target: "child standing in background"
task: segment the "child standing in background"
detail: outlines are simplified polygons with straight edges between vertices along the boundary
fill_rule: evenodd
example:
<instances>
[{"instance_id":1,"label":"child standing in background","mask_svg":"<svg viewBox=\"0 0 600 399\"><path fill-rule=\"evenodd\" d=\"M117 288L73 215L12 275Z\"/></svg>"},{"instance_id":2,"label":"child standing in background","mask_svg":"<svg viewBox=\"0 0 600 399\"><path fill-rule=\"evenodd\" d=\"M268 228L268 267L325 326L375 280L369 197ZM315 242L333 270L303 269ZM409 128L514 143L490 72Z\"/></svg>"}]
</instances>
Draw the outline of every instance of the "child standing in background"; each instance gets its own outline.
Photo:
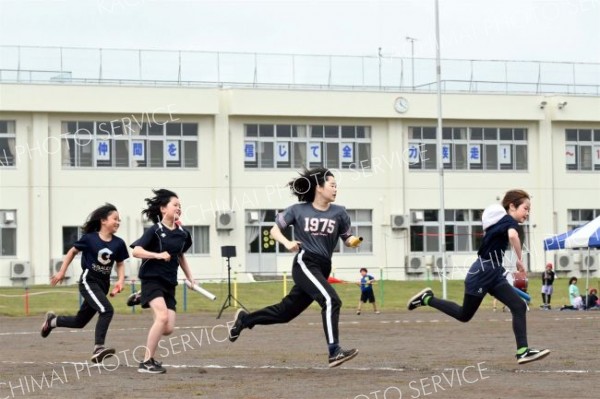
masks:
<instances>
[{"instance_id":1,"label":"child standing in background","mask_svg":"<svg viewBox=\"0 0 600 399\"><path fill-rule=\"evenodd\" d=\"M376 314L380 314L380 312L377 308L376 302L373 289L373 283L375 282L375 278L371 275L368 274L368 270L365 268L360 268L361 279L359 284L361 291L361 296L359 302L357 311L357 315L361 315L361 305L368 302L373 304L373 309Z\"/></svg>"},{"instance_id":2,"label":"child standing in background","mask_svg":"<svg viewBox=\"0 0 600 399\"><path fill-rule=\"evenodd\" d=\"M82 252L81 263L83 271L79 283L79 290L83 299L81 306L76 316L58 316L50 310L46 315L41 331L41 337L46 338L55 327L80 328L85 327L95 314L99 313L95 331L95 345L91 361L98 364L107 356L115 353L114 349L104 347L107 332L114 313L113 307L107 298L110 285L110 277L113 266L116 262L118 279L112 292L117 293L122 291L124 283L124 262L129 256L125 242L115 235L120 225L119 213L114 205L108 203L93 211L82 228L84 234L67 253L60 269L51 279L51 285L55 286L62 281L70 264L78 253Z\"/></svg>"},{"instance_id":3,"label":"child standing in background","mask_svg":"<svg viewBox=\"0 0 600 399\"><path fill-rule=\"evenodd\" d=\"M551 310L551 297L553 293L553 283L555 278L555 274L552 269L553 269L552 263L548 262L545 270L542 276L542 283L543 283L541 292L542 294L543 303L542 308L547 310Z\"/></svg>"}]
</instances>

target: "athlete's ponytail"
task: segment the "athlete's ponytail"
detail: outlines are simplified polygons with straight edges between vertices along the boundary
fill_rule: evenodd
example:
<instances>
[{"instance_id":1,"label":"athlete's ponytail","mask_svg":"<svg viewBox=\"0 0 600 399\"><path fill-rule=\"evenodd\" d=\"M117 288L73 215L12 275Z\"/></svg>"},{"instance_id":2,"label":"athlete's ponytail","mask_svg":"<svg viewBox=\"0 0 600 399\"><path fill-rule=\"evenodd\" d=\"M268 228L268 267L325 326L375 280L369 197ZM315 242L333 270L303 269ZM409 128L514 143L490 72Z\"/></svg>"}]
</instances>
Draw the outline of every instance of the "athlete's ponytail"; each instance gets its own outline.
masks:
<instances>
[{"instance_id":1,"label":"athlete's ponytail","mask_svg":"<svg viewBox=\"0 0 600 399\"><path fill-rule=\"evenodd\" d=\"M157 190L152 190L155 196L151 198L145 198L145 202L147 203L147 208L141 212L150 222L157 223L162 220L162 214L160 208L167 205L171 200L172 196L178 198L177 194L169 190L165 189L159 189Z\"/></svg>"},{"instance_id":2,"label":"athlete's ponytail","mask_svg":"<svg viewBox=\"0 0 600 399\"><path fill-rule=\"evenodd\" d=\"M325 168L319 167L320 168L309 169L304 169L298 178L293 179L287 184L290 189L291 193L297 197L299 201L304 202L311 203L314 201L316 192L316 187L319 186L323 187L326 181L329 176L334 177L333 173L329 170Z\"/></svg>"}]
</instances>

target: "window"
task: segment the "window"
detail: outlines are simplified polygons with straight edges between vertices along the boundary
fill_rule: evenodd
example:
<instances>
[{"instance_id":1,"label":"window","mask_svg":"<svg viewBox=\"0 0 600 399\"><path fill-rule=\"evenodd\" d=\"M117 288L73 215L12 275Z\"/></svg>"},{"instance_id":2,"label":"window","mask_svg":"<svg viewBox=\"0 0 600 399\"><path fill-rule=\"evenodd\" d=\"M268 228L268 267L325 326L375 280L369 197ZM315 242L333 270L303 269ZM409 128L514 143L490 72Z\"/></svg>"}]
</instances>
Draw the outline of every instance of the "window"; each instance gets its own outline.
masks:
<instances>
[{"instance_id":1,"label":"window","mask_svg":"<svg viewBox=\"0 0 600 399\"><path fill-rule=\"evenodd\" d=\"M68 251L72 248L74 244L83 234L81 227L77 226L63 226L62 231L63 255L66 255Z\"/></svg>"},{"instance_id":2,"label":"window","mask_svg":"<svg viewBox=\"0 0 600 399\"><path fill-rule=\"evenodd\" d=\"M600 129L593 130L591 129L565 129L565 140L566 144L565 153L565 161L567 170L583 171L600 170Z\"/></svg>"},{"instance_id":3,"label":"window","mask_svg":"<svg viewBox=\"0 0 600 399\"><path fill-rule=\"evenodd\" d=\"M15 121L4 121L0 120L0 167L15 166L16 148L16 138Z\"/></svg>"},{"instance_id":4,"label":"window","mask_svg":"<svg viewBox=\"0 0 600 399\"><path fill-rule=\"evenodd\" d=\"M210 250L209 233L209 226L184 226L184 228L190 232L192 240L192 245L187 253L190 254L209 254Z\"/></svg>"},{"instance_id":5,"label":"window","mask_svg":"<svg viewBox=\"0 0 600 399\"><path fill-rule=\"evenodd\" d=\"M454 170L486 170L490 171L511 170L527 170L527 129L523 128L467 127L447 127L442 129L442 150L437 152L436 127L409 127L408 150L409 169L417 170L426 169L424 170L438 169L438 153L442 158L445 169Z\"/></svg>"},{"instance_id":6,"label":"window","mask_svg":"<svg viewBox=\"0 0 600 399\"><path fill-rule=\"evenodd\" d=\"M308 125L287 125L247 124L245 128L244 159L245 168L249 169L258 168L297 169L305 166L309 168L321 166L333 169L350 168L369 168L371 160L371 130L370 126Z\"/></svg>"},{"instance_id":7,"label":"window","mask_svg":"<svg viewBox=\"0 0 600 399\"><path fill-rule=\"evenodd\" d=\"M246 213L246 226L245 230L246 238L246 247L248 253L285 253L289 251L281 244L277 243L274 238L270 235L270 230L274 224L276 214L280 211L277 210L248 210ZM290 226L282 232L289 240L294 240L293 226Z\"/></svg>"},{"instance_id":8,"label":"window","mask_svg":"<svg viewBox=\"0 0 600 399\"><path fill-rule=\"evenodd\" d=\"M335 252L347 254L366 253L373 253L373 240L372 217L372 210L368 209L358 209L352 210L348 209L347 212L350 217L352 228L352 235L359 237L363 237L363 241L358 248L351 248L344 245L340 239L334 251Z\"/></svg>"},{"instance_id":9,"label":"window","mask_svg":"<svg viewBox=\"0 0 600 399\"><path fill-rule=\"evenodd\" d=\"M0 210L0 256L16 256L16 247L17 249L16 240L17 235L16 232L17 223L16 216L16 210Z\"/></svg>"},{"instance_id":10,"label":"window","mask_svg":"<svg viewBox=\"0 0 600 399\"><path fill-rule=\"evenodd\" d=\"M600 215L600 209L571 209L567 211L568 215L567 221L568 223L568 230L572 230L594 219Z\"/></svg>"},{"instance_id":11,"label":"window","mask_svg":"<svg viewBox=\"0 0 600 399\"><path fill-rule=\"evenodd\" d=\"M105 121L72 121L62 122L62 147L63 167L88 167L105 168L109 167L194 168L198 166L198 125L194 123L185 123L167 122L155 123L145 122L141 123L131 122L129 117L117 120Z\"/></svg>"},{"instance_id":12,"label":"window","mask_svg":"<svg viewBox=\"0 0 600 399\"><path fill-rule=\"evenodd\" d=\"M483 234L481 219L482 210L466 210L462 209L454 210L445 209L445 247L447 252L470 252L477 251L480 245ZM411 252L424 252L429 253L440 252L440 235L439 210L412 210L412 221L410 229L410 238Z\"/></svg>"}]
</instances>

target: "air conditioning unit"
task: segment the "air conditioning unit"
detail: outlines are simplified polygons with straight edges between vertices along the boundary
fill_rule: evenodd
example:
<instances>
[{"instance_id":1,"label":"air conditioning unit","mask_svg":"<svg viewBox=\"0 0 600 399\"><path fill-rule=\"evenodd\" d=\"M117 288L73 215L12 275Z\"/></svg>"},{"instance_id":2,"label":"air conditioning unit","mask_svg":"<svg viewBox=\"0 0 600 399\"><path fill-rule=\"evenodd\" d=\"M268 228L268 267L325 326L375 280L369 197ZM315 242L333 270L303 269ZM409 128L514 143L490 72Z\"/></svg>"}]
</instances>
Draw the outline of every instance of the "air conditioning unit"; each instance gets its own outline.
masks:
<instances>
[{"instance_id":1,"label":"air conditioning unit","mask_svg":"<svg viewBox=\"0 0 600 399\"><path fill-rule=\"evenodd\" d=\"M425 272L426 268L426 256L418 256L410 255L406 257L406 274L421 274Z\"/></svg>"},{"instance_id":2,"label":"air conditioning unit","mask_svg":"<svg viewBox=\"0 0 600 399\"><path fill-rule=\"evenodd\" d=\"M590 253L589 256L587 253L582 256L582 260L580 266L580 270L583 272L587 271L589 267L589 271L594 271L598 270L599 266L599 258L597 254Z\"/></svg>"},{"instance_id":3,"label":"air conditioning unit","mask_svg":"<svg viewBox=\"0 0 600 399\"><path fill-rule=\"evenodd\" d=\"M235 213L232 211L218 211L216 214L216 230L233 230L235 226Z\"/></svg>"},{"instance_id":4,"label":"air conditioning unit","mask_svg":"<svg viewBox=\"0 0 600 399\"><path fill-rule=\"evenodd\" d=\"M22 280L31 278L31 269L30 262L22 261L12 261L10 264L10 280Z\"/></svg>"},{"instance_id":5,"label":"air conditioning unit","mask_svg":"<svg viewBox=\"0 0 600 399\"><path fill-rule=\"evenodd\" d=\"M578 255L579 254L559 253L555 255L555 271L560 272L568 272L574 270L575 264L580 262Z\"/></svg>"},{"instance_id":6,"label":"air conditioning unit","mask_svg":"<svg viewBox=\"0 0 600 399\"><path fill-rule=\"evenodd\" d=\"M408 215L396 214L392 214L390 217L390 224L392 229L405 229L409 228L410 222Z\"/></svg>"},{"instance_id":7,"label":"air conditioning unit","mask_svg":"<svg viewBox=\"0 0 600 399\"><path fill-rule=\"evenodd\" d=\"M443 265L443 256L439 255L435 255L434 257L434 261L432 269L433 274L440 274L442 273ZM446 274L449 274L449 270L450 268L449 263L449 259L450 258L446 257Z\"/></svg>"},{"instance_id":8,"label":"air conditioning unit","mask_svg":"<svg viewBox=\"0 0 600 399\"><path fill-rule=\"evenodd\" d=\"M49 273L50 277L54 275L58 272L60 271L63 262L63 258L55 258L50 260L50 268ZM76 269L79 265L79 261L77 263L75 258L74 260L70 265L65 274L65 280L68 280L72 278L74 273L73 270L74 266Z\"/></svg>"},{"instance_id":9,"label":"air conditioning unit","mask_svg":"<svg viewBox=\"0 0 600 399\"><path fill-rule=\"evenodd\" d=\"M251 211L247 212L247 218L249 223L255 223L259 221L259 212L257 211Z\"/></svg>"}]
</instances>

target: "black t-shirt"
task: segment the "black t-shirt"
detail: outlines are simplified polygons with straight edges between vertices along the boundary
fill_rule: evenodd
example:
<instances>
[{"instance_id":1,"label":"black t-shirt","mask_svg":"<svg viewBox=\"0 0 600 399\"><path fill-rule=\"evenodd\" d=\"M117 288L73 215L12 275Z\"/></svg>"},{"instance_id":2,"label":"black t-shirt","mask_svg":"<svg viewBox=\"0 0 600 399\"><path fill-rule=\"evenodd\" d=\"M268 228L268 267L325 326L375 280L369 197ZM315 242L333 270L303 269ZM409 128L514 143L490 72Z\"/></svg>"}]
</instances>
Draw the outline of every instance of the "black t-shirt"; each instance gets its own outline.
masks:
<instances>
[{"instance_id":1,"label":"black t-shirt","mask_svg":"<svg viewBox=\"0 0 600 399\"><path fill-rule=\"evenodd\" d=\"M495 224L489 227L485 232L477 255L484 261L491 261L495 264L502 265L502 260L505 252L509 245L508 230L512 228L518 230L519 226L515 219L508 215L506 215Z\"/></svg>"},{"instance_id":2,"label":"black t-shirt","mask_svg":"<svg viewBox=\"0 0 600 399\"><path fill-rule=\"evenodd\" d=\"M82 253L81 262L81 266L83 270L89 270L87 276L102 280L109 280L112 269L115 262L121 262L130 257L129 256L126 244L121 238L113 235L111 241L105 241L101 239L98 232L91 232L83 235L73 246Z\"/></svg>"},{"instance_id":3,"label":"black t-shirt","mask_svg":"<svg viewBox=\"0 0 600 399\"><path fill-rule=\"evenodd\" d=\"M543 285L553 285L553 284L555 277L555 273L551 270L549 271L544 271L542 274L542 279Z\"/></svg>"},{"instance_id":4,"label":"black t-shirt","mask_svg":"<svg viewBox=\"0 0 600 399\"><path fill-rule=\"evenodd\" d=\"M167 262L159 259L143 259L138 276L141 280L148 279L158 279L163 280L172 285L177 285L177 275L179 263L178 256L186 252L192 244L191 234L180 226L170 230L159 222L151 227L137 240L130 245L131 248L139 246L150 252L160 253L166 251L171 255L171 259Z\"/></svg>"}]
</instances>

